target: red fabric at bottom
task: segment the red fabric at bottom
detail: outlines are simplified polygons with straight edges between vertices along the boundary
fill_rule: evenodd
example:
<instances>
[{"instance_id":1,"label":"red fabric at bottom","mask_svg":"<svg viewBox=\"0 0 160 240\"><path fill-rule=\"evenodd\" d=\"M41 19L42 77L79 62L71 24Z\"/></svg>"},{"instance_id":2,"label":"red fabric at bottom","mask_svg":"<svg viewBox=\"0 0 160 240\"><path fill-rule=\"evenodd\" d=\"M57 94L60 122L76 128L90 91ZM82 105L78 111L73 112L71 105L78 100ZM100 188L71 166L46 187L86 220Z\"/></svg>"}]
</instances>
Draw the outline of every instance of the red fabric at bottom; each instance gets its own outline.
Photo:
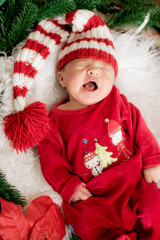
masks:
<instances>
[{"instance_id":1,"label":"red fabric at bottom","mask_svg":"<svg viewBox=\"0 0 160 240\"><path fill-rule=\"evenodd\" d=\"M160 240L160 189L157 188L157 184L153 183L149 184L148 185L142 177L141 183L137 185L136 191L135 189L135 194L133 197L134 210L136 211L138 219L136 225L136 230L138 233L139 238L137 239L144 240Z\"/></svg>"},{"instance_id":2,"label":"red fabric at bottom","mask_svg":"<svg viewBox=\"0 0 160 240\"><path fill-rule=\"evenodd\" d=\"M75 233L83 240L130 240L128 239L135 240L135 239L142 240L160 240L160 229L159 225L160 221L160 192L156 185L157 184L150 184L146 183L141 174L141 156L138 151L135 156L126 162L124 162L104 172L100 175L90 180L86 185L93 195L94 196L87 199L87 200L69 204L63 201L63 208L66 220L66 223L71 225Z\"/></svg>"}]
</instances>

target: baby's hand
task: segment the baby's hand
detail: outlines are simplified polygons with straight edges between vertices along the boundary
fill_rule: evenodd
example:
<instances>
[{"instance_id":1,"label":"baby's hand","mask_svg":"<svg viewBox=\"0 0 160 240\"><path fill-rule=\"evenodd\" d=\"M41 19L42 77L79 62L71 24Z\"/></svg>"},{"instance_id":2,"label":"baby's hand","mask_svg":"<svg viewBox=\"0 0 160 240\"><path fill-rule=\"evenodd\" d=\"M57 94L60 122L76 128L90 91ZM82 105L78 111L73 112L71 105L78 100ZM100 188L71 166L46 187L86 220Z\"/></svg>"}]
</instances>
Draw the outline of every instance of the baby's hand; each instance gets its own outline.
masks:
<instances>
[{"instance_id":1,"label":"baby's hand","mask_svg":"<svg viewBox=\"0 0 160 240\"><path fill-rule=\"evenodd\" d=\"M143 170L144 177L146 181L146 182L150 183L154 182L158 182L160 179L160 165L156 165L158 166L151 167Z\"/></svg>"},{"instance_id":2,"label":"baby's hand","mask_svg":"<svg viewBox=\"0 0 160 240\"><path fill-rule=\"evenodd\" d=\"M92 195L86 187L82 186L79 191L75 194L71 202L76 202L80 200L85 200L92 196Z\"/></svg>"}]
</instances>

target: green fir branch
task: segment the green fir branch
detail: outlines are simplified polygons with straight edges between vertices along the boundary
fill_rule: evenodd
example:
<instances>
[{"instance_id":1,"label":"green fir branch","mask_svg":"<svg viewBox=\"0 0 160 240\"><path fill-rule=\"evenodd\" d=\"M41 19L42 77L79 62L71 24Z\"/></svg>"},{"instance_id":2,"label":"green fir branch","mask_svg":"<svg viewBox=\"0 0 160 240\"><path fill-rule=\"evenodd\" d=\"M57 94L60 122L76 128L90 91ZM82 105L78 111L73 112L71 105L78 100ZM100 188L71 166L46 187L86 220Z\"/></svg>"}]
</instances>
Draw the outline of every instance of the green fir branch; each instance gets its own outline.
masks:
<instances>
[{"instance_id":1,"label":"green fir branch","mask_svg":"<svg viewBox=\"0 0 160 240\"><path fill-rule=\"evenodd\" d=\"M4 51L5 47L5 44L4 39L1 32L0 33L0 41L1 51L6 52Z\"/></svg>"},{"instance_id":2,"label":"green fir branch","mask_svg":"<svg viewBox=\"0 0 160 240\"><path fill-rule=\"evenodd\" d=\"M101 0L75 0L77 10L78 9L85 9L92 10L96 8L101 2Z\"/></svg>"},{"instance_id":3,"label":"green fir branch","mask_svg":"<svg viewBox=\"0 0 160 240\"><path fill-rule=\"evenodd\" d=\"M12 23L10 27L10 32L9 30L7 36L6 40L7 44L6 50L7 48L7 53L10 53L10 55L12 51L12 47L17 45L20 42L26 37L33 27L36 19L37 13L38 10L36 5L30 2L26 2L22 10L19 14L19 15L14 18Z\"/></svg>"},{"instance_id":4,"label":"green fir branch","mask_svg":"<svg viewBox=\"0 0 160 240\"><path fill-rule=\"evenodd\" d=\"M151 18L152 17L156 16L154 15L160 16L160 10L158 4L153 0L131 0L133 1L127 0L121 1L111 0L107 0L109 1L102 0L100 5L96 9L105 14L106 14L107 21L106 22L109 26L111 28L119 26L123 26L136 27L140 25L144 20L148 12L149 13L150 13ZM150 17L148 25L153 26L151 23L151 19Z\"/></svg>"},{"instance_id":5,"label":"green fir branch","mask_svg":"<svg viewBox=\"0 0 160 240\"><path fill-rule=\"evenodd\" d=\"M13 202L18 205L19 204L23 207L25 206L27 202L26 203L26 199L21 195L20 191L17 190L14 186L9 184L6 180L5 175L3 174L1 170L0 171L0 197L8 201Z\"/></svg>"},{"instance_id":6,"label":"green fir branch","mask_svg":"<svg viewBox=\"0 0 160 240\"><path fill-rule=\"evenodd\" d=\"M13 0L8 0L8 3L6 7L6 11L5 11L3 20L4 24L3 34L4 36L4 40L6 37L6 36L8 33L10 26L10 25L13 20L15 12L14 9L15 11L15 1Z\"/></svg>"},{"instance_id":7,"label":"green fir branch","mask_svg":"<svg viewBox=\"0 0 160 240\"><path fill-rule=\"evenodd\" d=\"M75 2L73 0L67 1L69 0L56 0L52 1L54 0L50 1L46 1L46 3L39 7L37 17L37 21L39 21L46 18L52 18L65 13L75 10L76 8Z\"/></svg>"},{"instance_id":8,"label":"green fir branch","mask_svg":"<svg viewBox=\"0 0 160 240\"><path fill-rule=\"evenodd\" d=\"M153 27L160 28L160 8L159 6L159 10L158 14L157 12L152 16L151 14L150 20L148 26ZM160 30L159 28L159 33L160 31Z\"/></svg>"},{"instance_id":9,"label":"green fir branch","mask_svg":"<svg viewBox=\"0 0 160 240\"><path fill-rule=\"evenodd\" d=\"M101 0L101 2L99 6L97 6L98 11L99 11L105 14L112 13L113 12L116 5L120 5L120 3L117 3L117 0L111 0L105 1L107 0Z\"/></svg>"},{"instance_id":10,"label":"green fir branch","mask_svg":"<svg viewBox=\"0 0 160 240\"><path fill-rule=\"evenodd\" d=\"M137 11L137 12L133 10L124 10L119 13L114 13L114 16L112 15L109 16L107 22L107 23L111 29L112 28L118 26L123 26L136 27L140 25L144 20L147 14L147 13L145 14Z\"/></svg>"},{"instance_id":11,"label":"green fir branch","mask_svg":"<svg viewBox=\"0 0 160 240\"><path fill-rule=\"evenodd\" d=\"M8 0L8 6L6 11L6 15L10 17L10 19L13 18L14 14L15 6L15 0Z\"/></svg>"},{"instance_id":12,"label":"green fir branch","mask_svg":"<svg viewBox=\"0 0 160 240\"><path fill-rule=\"evenodd\" d=\"M0 6L4 4L7 0L0 0Z\"/></svg>"},{"instance_id":13,"label":"green fir branch","mask_svg":"<svg viewBox=\"0 0 160 240\"><path fill-rule=\"evenodd\" d=\"M0 51L6 52L5 44L6 28L4 23L5 21L4 13L3 12L1 8L0 13Z\"/></svg>"},{"instance_id":14,"label":"green fir branch","mask_svg":"<svg viewBox=\"0 0 160 240\"><path fill-rule=\"evenodd\" d=\"M5 27L4 23L5 17L4 19L4 14L2 10L0 10L0 33L4 35L5 31L5 28L4 25Z\"/></svg>"}]
</instances>

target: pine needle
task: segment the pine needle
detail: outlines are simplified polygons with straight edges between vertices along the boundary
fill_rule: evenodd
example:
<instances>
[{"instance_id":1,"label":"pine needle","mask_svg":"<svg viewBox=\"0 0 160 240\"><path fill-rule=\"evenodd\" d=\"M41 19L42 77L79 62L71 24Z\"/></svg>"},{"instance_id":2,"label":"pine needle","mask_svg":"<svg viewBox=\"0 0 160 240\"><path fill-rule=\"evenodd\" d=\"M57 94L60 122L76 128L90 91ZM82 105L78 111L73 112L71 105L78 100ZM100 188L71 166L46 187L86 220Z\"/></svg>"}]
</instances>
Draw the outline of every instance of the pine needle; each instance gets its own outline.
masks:
<instances>
[{"instance_id":1,"label":"pine needle","mask_svg":"<svg viewBox=\"0 0 160 240\"><path fill-rule=\"evenodd\" d=\"M98 6L99 4L100 6L101 0L75 0L77 10L78 9L85 9L92 10Z\"/></svg>"},{"instance_id":2,"label":"pine needle","mask_svg":"<svg viewBox=\"0 0 160 240\"><path fill-rule=\"evenodd\" d=\"M0 197L1 197L6 200L12 202L13 202L18 205L18 204L22 204L21 205L23 208L26 204L27 203L25 198L21 195L20 191L19 191L12 185L11 185L6 181L5 176L0 169Z\"/></svg>"},{"instance_id":3,"label":"pine needle","mask_svg":"<svg viewBox=\"0 0 160 240\"><path fill-rule=\"evenodd\" d=\"M155 0L131 0L133 1L127 0L123 1L109 0L108 1L102 0L100 5L98 7L97 5L97 10L106 14L107 20L106 22L110 28L113 28L119 26L137 27L141 25L141 24L144 20L147 14L150 13L150 17L151 16L147 25L151 27L156 26L154 25L159 26L160 22L158 22L160 18L160 7Z\"/></svg>"},{"instance_id":4,"label":"pine needle","mask_svg":"<svg viewBox=\"0 0 160 240\"><path fill-rule=\"evenodd\" d=\"M55 1L51 0L53 1L48 1L44 4L38 9L37 20L38 21L39 21L45 18L52 18L65 13L75 10L76 8L75 2L73 0L67 1L69 0L53 0Z\"/></svg>"},{"instance_id":5,"label":"pine needle","mask_svg":"<svg viewBox=\"0 0 160 240\"><path fill-rule=\"evenodd\" d=\"M8 0L0 0L0 6L7 1Z\"/></svg>"},{"instance_id":6,"label":"pine needle","mask_svg":"<svg viewBox=\"0 0 160 240\"><path fill-rule=\"evenodd\" d=\"M7 52L10 52L11 54L12 48L12 47L19 43L20 42L28 35L30 28L32 28L34 25L37 13L37 6L34 4L30 2L26 2L18 16L15 16L12 23L6 39L7 45Z\"/></svg>"}]
</instances>

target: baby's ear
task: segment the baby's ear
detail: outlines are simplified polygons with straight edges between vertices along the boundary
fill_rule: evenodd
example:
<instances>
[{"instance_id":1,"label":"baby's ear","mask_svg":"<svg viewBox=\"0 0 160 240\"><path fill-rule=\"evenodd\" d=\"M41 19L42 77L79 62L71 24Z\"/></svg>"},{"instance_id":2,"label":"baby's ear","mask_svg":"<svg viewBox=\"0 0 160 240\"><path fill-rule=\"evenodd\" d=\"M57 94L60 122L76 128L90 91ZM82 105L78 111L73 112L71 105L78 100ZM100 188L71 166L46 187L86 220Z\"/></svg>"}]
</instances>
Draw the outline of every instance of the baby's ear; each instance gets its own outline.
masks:
<instances>
[{"instance_id":1,"label":"baby's ear","mask_svg":"<svg viewBox=\"0 0 160 240\"><path fill-rule=\"evenodd\" d=\"M60 83L62 87L66 87L65 84L63 75L64 75L63 71L58 71L58 78Z\"/></svg>"}]
</instances>

